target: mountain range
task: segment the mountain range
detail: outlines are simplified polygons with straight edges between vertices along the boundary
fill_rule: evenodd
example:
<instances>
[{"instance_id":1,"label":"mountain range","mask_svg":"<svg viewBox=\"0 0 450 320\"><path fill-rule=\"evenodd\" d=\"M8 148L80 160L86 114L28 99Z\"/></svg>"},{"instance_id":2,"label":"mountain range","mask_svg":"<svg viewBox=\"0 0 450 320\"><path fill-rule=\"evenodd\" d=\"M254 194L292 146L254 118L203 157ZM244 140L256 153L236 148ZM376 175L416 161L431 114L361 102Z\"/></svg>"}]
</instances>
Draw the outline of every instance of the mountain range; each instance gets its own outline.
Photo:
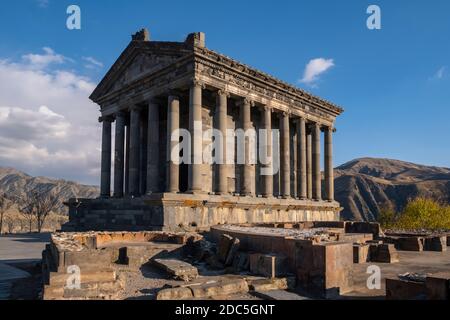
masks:
<instances>
[{"instance_id":1,"label":"mountain range","mask_svg":"<svg viewBox=\"0 0 450 320\"><path fill-rule=\"evenodd\" d=\"M348 162L335 169L335 198L343 206L342 219L350 220L376 221L380 211L383 207L390 206L397 210L401 210L409 200L418 196L431 197L446 203L450 203L450 169L448 168L421 165L397 160L374 158L360 158ZM0 192L14 198L19 202L25 198L27 192L36 188L53 189L60 200L59 207L59 213L65 213L68 211L62 203L70 198L94 198L98 196L100 189L96 186L85 185L70 181L40 177L33 177L14 168L0 168Z\"/></svg>"},{"instance_id":2,"label":"mountain range","mask_svg":"<svg viewBox=\"0 0 450 320\"><path fill-rule=\"evenodd\" d=\"M450 169L448 168L421 165L397 160L374 158L360 158L348 162L335 169L335 197L344 209L341 217L346 220L376 221L381 208L389 206L399 211L407 204L408 200L420 196L429 197L446 203L450 203Z\"/></svg>"},{"instance_id":3,"label":"mountain range","mask_svg":"<svg viewBox=\"0 0 450 320\"><path fill-rule=\"evenodd\" d=\"M46 190L52 190L58 198L59 201L57 213L67 213L67 209L64 205L63 202L71 198L94 198L98 196L99 192L99 188L95 186L84 185L75 182L58 179L53 179L45 177L34 177L13 168L0 167L0 194L5 194L10 199L19 204L26 198L27 193L36 188Z\"/></svg>"}]
</instances>

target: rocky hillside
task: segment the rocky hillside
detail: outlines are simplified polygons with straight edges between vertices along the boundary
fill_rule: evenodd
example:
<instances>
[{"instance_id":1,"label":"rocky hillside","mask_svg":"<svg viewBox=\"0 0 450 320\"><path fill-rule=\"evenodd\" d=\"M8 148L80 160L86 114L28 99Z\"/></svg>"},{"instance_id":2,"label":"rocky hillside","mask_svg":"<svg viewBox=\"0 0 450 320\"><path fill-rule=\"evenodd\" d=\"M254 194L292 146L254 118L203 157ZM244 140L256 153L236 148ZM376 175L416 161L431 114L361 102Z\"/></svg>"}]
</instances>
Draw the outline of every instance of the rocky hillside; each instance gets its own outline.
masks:
<instances>
[{"instance_id":1,"label":"rocky hillside","mask_svg":"<svg viewBox=\"0 0 450 320\"><path fill-rule=\"evenodd\" d=\"M346 163L335 169L335 192L336 198L344 209L342 213L343 218L347 220L361 220L372 221L376 220L381 208L387 205L391 205L398 210L402 209L409 199L419 196L427 196L450 203L450 169L421 165L395 160L371 158L359 158ZM42 177L33 177L14 169L0 167L0 194L5 193L23 199L28 191L38 188L52 189L58 196L60 200L60 213L67 213L66 209L62 202L74 197L87 198L96 198L99 193L99 187L83 185L73 182Z\"/></svg>"},{"instance_id":2,"label":"rocky hillside","mask_svg":"<svg viewBox=\"0 0 450 320\"><path fill-rule=\"evenodd\" d=\"M67 209L63 204L63 202L75 197L84 198L93 198L98 196L99 192L99 187L84 185L69 181L52 179L43 177L33 177L15 169L11 168L4 168L0 167L0 194L5 194L10 198L16 198L15 202L19 202L24 199L28 191L34 190L36 188L47 190L51 190L60 198L59 213L67 213Z\"/></svg>"},{"instance_id":3,"label":"rocky hillside","mask_svg":"<svg viewBox=\"0 0 450 320\"><path fill-rule=\"evenodd\" d=\"M336 198L344 209L342 213L344 219L351 220L361 220L372 221L377 219L380 210L383 206L391 205L398 210L402 209L410 198L414 198L418 196L427 196L441 201L450 202L450 169L416 164L395 160L371 158L362 158L350 161L340 166L335 169L335 188Z\"/></svg>"}]
</instances>

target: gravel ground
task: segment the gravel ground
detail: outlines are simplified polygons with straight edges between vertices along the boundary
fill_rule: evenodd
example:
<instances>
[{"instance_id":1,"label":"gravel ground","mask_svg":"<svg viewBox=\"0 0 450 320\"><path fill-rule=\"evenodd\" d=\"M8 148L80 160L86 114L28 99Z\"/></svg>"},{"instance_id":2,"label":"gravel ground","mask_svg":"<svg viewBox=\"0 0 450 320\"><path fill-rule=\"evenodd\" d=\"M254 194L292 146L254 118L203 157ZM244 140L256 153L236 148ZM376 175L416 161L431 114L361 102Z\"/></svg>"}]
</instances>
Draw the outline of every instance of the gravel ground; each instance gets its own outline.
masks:
<instances>
[{"instance_id":1,"label":"gravel ground","mask_svg":"<svg viewBox=\"0 0 450 320\"><path fill-rule=\"evenodd\" d=\"M124 288L119 295L119 299L126 300L154 300L158 291L165 286L175 286L186 285L187 283L175 280L167 279L164 273L160 271L156 268L150 265L146 265L137 270L132 270L125 267L119 267L117 271L120 278L124 286ZM199 271L201 275L196 279L190 282L193 284L196 283L205 283L209 281L216 281L221 278L226 277L235 277L238 275L222 275L220 272L211 272L203 273L200 269ZM212 300L260 300L260 299L248 293L244 294L241 294L225 296L217 296L210 299Z\"/></svg>"}]
</instances>

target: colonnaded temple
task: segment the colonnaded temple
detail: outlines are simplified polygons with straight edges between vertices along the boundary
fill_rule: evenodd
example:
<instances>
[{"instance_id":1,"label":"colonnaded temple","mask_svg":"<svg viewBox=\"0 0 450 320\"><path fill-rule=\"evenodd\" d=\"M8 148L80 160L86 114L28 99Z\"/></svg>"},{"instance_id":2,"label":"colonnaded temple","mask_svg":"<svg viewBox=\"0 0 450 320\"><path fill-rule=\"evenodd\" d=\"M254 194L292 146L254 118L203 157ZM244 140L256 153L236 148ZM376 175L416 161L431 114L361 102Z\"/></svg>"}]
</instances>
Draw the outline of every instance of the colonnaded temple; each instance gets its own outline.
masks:
<instances>
[{"instance_id":1,"label":"colonnaded temple","mask_svg":"<svg viewBox=\"0 0 450 320\"><path fill-rule=\"evenodd\" d=\"M260 223L316 221L339 221L340 206L334 199L332 147L335 118L343 112L340 107L221 54L206 48L204 33L190 33L184 42L151 41L148 31L144 29L133 35L130 43L89 98L100 106L102 129L101 193L98 199L72 199L68 201L70 221L63 229L120 230L152 229L157 230L201 230L213 225L228 223ZM249 161L247 152L243 163L202 163L202 160L178 164L170 157L171 150L183 139L171 136L178 129L187 129L191 135L190 157L196 158L214 139L202 137L202 132L214 128L223 133L228 129L251 129L278 132L277 140L268 139L267 153L271 158L271 164ZM222 151L236 148L240 142L247 151L250 139L227 139ZM272 176L260 174L263 168L276 162L281 165ZM203 131L194 130L194 123L200 123ZM323 177L321 171L321 156L325 167Z\"/></svg>"}]
</instances>

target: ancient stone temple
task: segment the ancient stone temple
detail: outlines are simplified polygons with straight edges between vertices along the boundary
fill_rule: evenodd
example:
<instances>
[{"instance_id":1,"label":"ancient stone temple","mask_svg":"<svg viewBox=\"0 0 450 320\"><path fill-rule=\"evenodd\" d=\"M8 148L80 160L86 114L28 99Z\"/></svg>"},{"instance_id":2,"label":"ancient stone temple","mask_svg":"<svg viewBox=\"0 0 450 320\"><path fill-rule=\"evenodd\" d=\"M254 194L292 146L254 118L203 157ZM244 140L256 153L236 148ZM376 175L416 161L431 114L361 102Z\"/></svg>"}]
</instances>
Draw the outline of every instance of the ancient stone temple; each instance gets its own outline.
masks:
<instances>
[{"instance_id":1,"label":"ancient stone temple","mask_svg":"<svg viewBox=\"0 0 450 320\"><path fill-rule=\"evenodd\" d=\"M152 41L146 29L134 34L131 42L111 68L90 97L101 109L102 136L101 195L96 199L71 199L68 203L71 221L64 228L104 230L113 229L127 230L148 229L178 230L183 229L206 229L213 225L231 223L293 222L310 221L339 221L340 206L334 199L332 149L335 118L344 111L340 107L281 81L271 76L207 48L204 33L190 33L184 42ZM267 141L267 155L280 166L273 174L260 174L267 164L250 161L246 152L244 162L208 163L201 159L213 139L202 133L210 128L225 134L227 130L263 129L269 134ZM178 129L183 129L190 134L188 155L193 161L178 163L171 158L172 149L185 138ZM242 145L248 151L251 138L231 139L227 138L221 146L221 153L233 150ZM321 170L322 155L324 167L323 176ZM196 124L200 124L200 130L196 130Z\"/></svg>"}]
</instances>

